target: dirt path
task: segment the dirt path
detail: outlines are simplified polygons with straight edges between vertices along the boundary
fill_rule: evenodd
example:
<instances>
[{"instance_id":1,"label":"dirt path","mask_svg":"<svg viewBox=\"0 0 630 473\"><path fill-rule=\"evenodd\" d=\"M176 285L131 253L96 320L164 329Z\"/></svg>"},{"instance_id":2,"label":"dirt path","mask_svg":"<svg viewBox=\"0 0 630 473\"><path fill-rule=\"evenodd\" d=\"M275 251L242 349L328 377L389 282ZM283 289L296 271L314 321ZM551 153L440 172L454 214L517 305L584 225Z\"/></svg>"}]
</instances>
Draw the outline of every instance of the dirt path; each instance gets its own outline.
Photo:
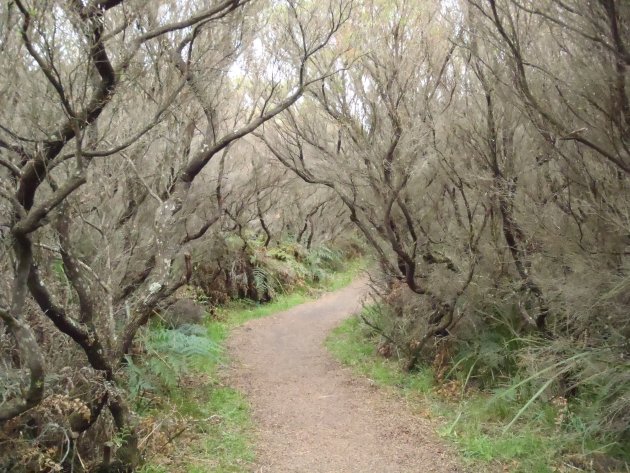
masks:
<instances>
[{"instance_id":1,"label":"dirt path","mask_svg":"<svg viewBox=\"0 0 630 473\"><path fill-rule=\"evenodd\" d=\"M253 471L261 473L295 472L300 473L385 473L461 472L448 449L436 438L429 422L412 415L404 404L372 386L369 380L358 378L331 358L323 345L326 336L335 325L358 309L365 290L363 282L356 282L345 289L270 317L252 321L236 330L228 343L234 362L230 375L230 383L244 392L250 401L257 432L257 465Z\"/></svg>"}]
</instances>

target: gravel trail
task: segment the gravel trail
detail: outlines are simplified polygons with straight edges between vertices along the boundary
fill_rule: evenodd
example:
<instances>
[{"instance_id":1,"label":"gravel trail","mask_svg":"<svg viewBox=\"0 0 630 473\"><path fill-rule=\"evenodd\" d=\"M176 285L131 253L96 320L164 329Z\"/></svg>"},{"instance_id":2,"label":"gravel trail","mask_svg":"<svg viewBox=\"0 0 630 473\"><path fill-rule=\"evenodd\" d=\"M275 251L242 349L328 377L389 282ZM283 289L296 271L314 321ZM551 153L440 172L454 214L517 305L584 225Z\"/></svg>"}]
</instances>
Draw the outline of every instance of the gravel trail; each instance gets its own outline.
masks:
<instances>
[{"instance_id":1,"label":"gravel trail","mask_svg":"<svg viewBox=\"0 0 630 473\"><path fill-rule=\"evenodd\" d=\"M233 363L228 376L229 383L246 394L251 406L256 429L257 464L253 470L258 473L396 473L463 472L451 450L436 436L431 422L411 413L403 401L377 388L367 379L358 377L331 358L323 344L329 332L344 319L358 310L366 288L364 281L357 281L344 289L269 317L251 321L235 330L228 343Z\"/></svg>"}]
</instances>

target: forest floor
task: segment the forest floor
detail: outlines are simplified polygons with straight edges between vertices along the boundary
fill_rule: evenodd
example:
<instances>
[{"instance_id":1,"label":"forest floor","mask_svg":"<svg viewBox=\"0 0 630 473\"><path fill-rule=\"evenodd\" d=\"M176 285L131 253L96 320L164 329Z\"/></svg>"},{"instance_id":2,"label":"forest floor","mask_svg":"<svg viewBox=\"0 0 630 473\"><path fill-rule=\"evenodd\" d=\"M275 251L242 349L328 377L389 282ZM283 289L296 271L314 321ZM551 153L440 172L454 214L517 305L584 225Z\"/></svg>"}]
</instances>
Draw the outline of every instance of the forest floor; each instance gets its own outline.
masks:
<instances>
[{"instance_id":1,"label":"forest floor","mask_svg":"<svg viewBox=\"0 0 630 473\"><path fill-rule=\"evenodd\" d=\"M244 393L250 405L255 430L256 456L255 473L307 472L311 473L380 472L394 473L439 472L465 472L453 450L438 437L432 421L413 414L402 399L377 387L370 379L358 377L331 357L323 344L330 331L343 320L360 309L362 297L367 293L365 282L360 280L339 291L326 294L318 299L268 317L251 321L235 329L227 342L232 362L227 374L228 383Z\"/></svg>"}]
</instances>

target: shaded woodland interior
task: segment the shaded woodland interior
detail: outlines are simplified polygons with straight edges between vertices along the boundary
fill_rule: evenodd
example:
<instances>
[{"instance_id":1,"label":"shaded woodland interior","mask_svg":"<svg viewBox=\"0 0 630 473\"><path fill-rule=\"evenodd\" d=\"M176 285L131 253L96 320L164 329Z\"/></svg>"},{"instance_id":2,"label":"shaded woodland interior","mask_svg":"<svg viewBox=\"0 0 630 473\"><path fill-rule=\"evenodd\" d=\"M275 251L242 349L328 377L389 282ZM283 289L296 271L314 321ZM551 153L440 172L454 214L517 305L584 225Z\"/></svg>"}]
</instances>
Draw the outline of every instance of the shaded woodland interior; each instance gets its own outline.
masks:
<instances>
[{"instance_id":1,"label":"shaded woodland interior","mask_svg":"<svg viewBox=\"0 0 630 473\"><path fill-rule=\"evenodd\" d=\"M630 430L630 3L624 0L326 0L320 1L210 0L14 0L0 4L0 470L27 471L130 471L141 463L140 427L130 395L128 360L141 355L149 324L177 300L195 299L208 309L233 299L272 300L276 294L322 280L360 254L372 259L373 308L363 321L380 337L380 353L397 353L409 371L440 357L450 369L465 369L478 389L491 389L508 379L529 382L535 399L565 399L582 409L586 437L614 457L629 448Z\"/></svg>"}]
</instances>

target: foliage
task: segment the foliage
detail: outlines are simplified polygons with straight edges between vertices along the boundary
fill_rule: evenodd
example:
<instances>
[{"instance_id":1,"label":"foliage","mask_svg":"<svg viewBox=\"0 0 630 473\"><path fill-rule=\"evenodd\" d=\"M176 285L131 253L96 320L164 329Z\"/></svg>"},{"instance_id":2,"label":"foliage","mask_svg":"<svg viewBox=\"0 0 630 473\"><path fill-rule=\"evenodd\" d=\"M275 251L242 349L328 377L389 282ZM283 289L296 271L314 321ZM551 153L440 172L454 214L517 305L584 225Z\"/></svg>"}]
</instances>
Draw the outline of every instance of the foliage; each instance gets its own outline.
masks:
<instances>
[{"instance_id":1,"label":"foliage","mask_svg":"<svg viewBox=\"0 0 630 473\"><path fill-rule=\"evenodd\" d=\"M325 244L314 244L311 248L307 248L290 238L283 239L276 243L266 246L261 238L252 232L245 232L240 244L225 244L220 251L212 250L212 258L199 263L192 283L202 291L209 302L225 302L231 298L248 299L258 302L268 302L283 294L306 289L316 284L326 285L347 265L361 257L363 248L350 247L347 254L343 251ZM230 268L223 271L219 268Z\"/></svg>"},{"instance_id":2,"label":"foliage","mask_svg":"<svg viewBox=\"0 0 630 473\"><path fill-rule=\"evenodd\" d=\"M160 326L153 327L139 340L144 350L140 363L136 363L131 356L127 356L127 366L129 385L128 389L132 398L140 400L144 394L148 392L162 395L166 395L179 386L181 378L193 371L201 371L210 360L218 357L218 348L212 341L208 339L205 327L196 325L185 325L174 330L167 329Z\"/></svg>"},{"instance_id":3,"label":"foliage","mask_svg":"<svg viewBox=\"0 0 630 473\"><path fill-rule=\"evenodd\" d=\"M439 365L435 378L489 391L514 386L510 394L522 404L513 412L511 430L549 399L565 399L585 442L622 449L627 442L630 264L630 11L627 0L456 0L440 2L272 1L153 1L56 2L16 0L0 3L0 249L0 385L7 388L0 403L0 421L21 420L53 394L75 395L92 405L98 418L81 426L77 443L80 454L69 458L66 470L100 457L95 446L131 429L133 413L124 390L135 339L156 312L187 283L211 306L237 299L259 303L332 281L331 273L363 250L358 234L381 268L373 283L380 309L367 317L383 338L380 350L404 357L407 370L427 362ZM162 367L156 350L151 385L172 384L179 376L177 368ZM139 440L133 431L119 448L122 454ZM73 436L55 432L57 448Z\"/></svg>"},{"instance_id":4,"label":"foliage","mask_svg":"<svg viewBox=\"0 0 630 473\"><path fill-rule=\"evenodd\" d=\"M174 409L176 416L188 416L189 427L184 434L185 441L177 441L178 454L164 457L153 451L146 452L149 460L141 472L156 473L164 471L160 464L168 465L168 471L207 472L240 472L247 469L254 457L252 445L252 428L247 402L239 392L223 384L221 370L229 361L222 349L231 329L248 321L282 311L311 300L323 291L336 290L350 283L364 266L364 261L356 260L348 264L347 270L332 274L326 283L307 287L309 291L296 291L285 294L278 294L271 302L262 304L249 300L234 300L216 309L214 318L208 320L205 326L184 328L180 335L159 326L153 327L146 336L149 345L153 347L154 355L149 349L135 361L134 367L140 369L143 375L152 368L152 358L159 356L158 370L167 369L167 379L171 382L171 366L180 366L180 379L187 382L171 384L165 389L156 393L162 398L157 402L145 402L144 415L162 416ZM202 382L192 383L187 381L189 377L201 378ZM192 349L192 356L182 356L181 352L190 353ZM200 356L199 347L206 353ZM173 356L180 361L173 364ZM152 394L145 401L153 399Z\"/></svg>"},{"instance_id":5,"label":"foliage","mask_svg":"<svg viewBox=\"0 0 630 473\"><path fill-rule=\"evenodd\" d=\"M624 471L624 462L629 462L628 453L626 411L610 407L624 404L628 391L627 377L628 367L618 363L606 369L606 351L582 350L570 356L565 352L556 354L557 363L552 363L550 353L543 354L538 350L549 350L548 344L536 338L512 339L503 322L499 322L496 332L489 331L481 338L475 337L454 347L447 366L424 364L412 372L404 372L400 357L382 358L376 350L383 338L357 316L346 321L333 332L327 341L327 346L336 358L381 385L396 387L424 412L428 410L441 420L440 433L458 445L465 457L482 470L485 464L499 463L516 472L554 472L565 467L590 470L587 465L592 465L593 471ZM532 373L525 360L543 364L544 368ZM368 306L362 316L374 321L375 308ZM567 385L577 390L570 398L565 397ZM572 385L570 379L583 380L577 386ZM587 377L582 370L590 371Z\"/></svg>"},{"instance_id":6,"label":"foliage","mask_svg":"<svg viewBox=\"0 0 630 473\"><path fill-rule=\"evenodd\" d=\"M409 3L363 3L353 21L359 32L343 39L352 52L347 69L304 98L290 118L275 120L262 138L269 154L309 185L332 188L380 265L372 280L377 308L364 318L381 337L379 352L403 357L406 370L433 363L438 381L464 389L500 390L518 406L506 413L506 435L553 400L566 400L569 411L579 417L585 445L592 443L608 454L627 448L630 405L627 392L630 309L630 212L630 77L628 73L630 34L627 1L594 2L539 0L465 0L446 7L441 2Z\"/></svg>"},{"instance_id":7,"label":"foliage","mask_svg":"<svg viewBox=\"0 0 630 473\"><path fill-rule=\"evenodd\" d=\"M284 1L268 5L240 0L227 2L194 0L183 6L166 1L51 2L18 0L0 5L0 83L0 247L0 330L3 334L0 363L15 386L0 403L0 422L21 418L54 393L71 391L81 379L80 396L93 407L94 418L71 434L56 428L53 453L77 438L78 453L61 451L65 470L72 471L104 458L98 448L109 440L118 438L111 461L123 471L137 467L140 441L126 387L130 379L134 398L149 390L173 389L185 376L184 366L208 350L197 335L149 331L147 362L137 364L138 336L156 312L199 274L203 250L221 248L223 258L198 278L209 291L205 300L215 302L243 296L258 301L272 299L276 285L267 267L252 268L250 234L265 232L264 247L307 225L307 246L340 236L324 209L341 218L338 203L325 189L315 193L298 188L287 172L263 165L244 139L274 117L290 109L307 90L328 76L338 54L328 48L351 14L350 2L333 0L329 8ZM23 448L41 448L36 442L26 441Z\"/></svg>"},{"instance_id":8,"label":"foliage","mask_svg":"<svg viewBox=\"0 0 630 473\"><path fill-rule=\"evenodd\" d=\"M406 394L415 395L429 392L434 387L434 377L430 370L419 370L411 374L404 373L398 365L397 361L376 356L377 351L375 344L378 337L374 335L370 329L364 325L359 317L351 317L334 329L326 341L326 346L337 359L343 363L351 366L363 375L371 379L380 385L396 386L402 389Z\"/></svg>"}]
</instances>

